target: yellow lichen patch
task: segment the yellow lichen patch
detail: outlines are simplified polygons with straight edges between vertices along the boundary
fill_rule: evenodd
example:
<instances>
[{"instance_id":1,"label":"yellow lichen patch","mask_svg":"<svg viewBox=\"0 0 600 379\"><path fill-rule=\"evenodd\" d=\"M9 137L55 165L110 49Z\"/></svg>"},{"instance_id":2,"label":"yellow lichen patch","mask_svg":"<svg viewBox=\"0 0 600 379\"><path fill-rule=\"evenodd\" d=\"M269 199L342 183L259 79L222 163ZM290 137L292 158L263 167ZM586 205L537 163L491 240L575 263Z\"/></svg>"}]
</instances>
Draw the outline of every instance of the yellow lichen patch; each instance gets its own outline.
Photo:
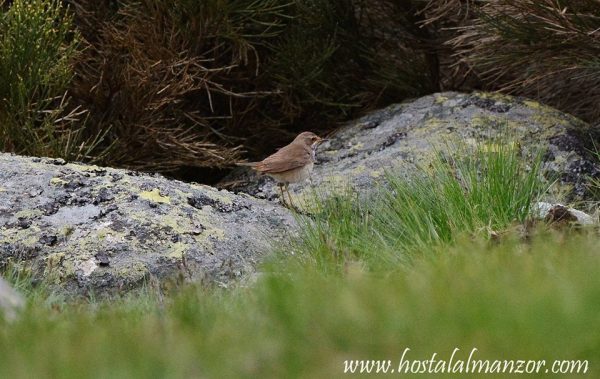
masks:
<instances>
[{"instance_id":1,"label":"yellow lichen patch","mask_svg":"<svg viewBox=\"0 0 600 379\"><path fill-rule=\"evenodd\" d=\"M523 101L523 103L524 105L530 108L537 109L541 108L542 106L539 102L531 100L527 100Z\"/></svg>"},{"instance_id":2,"label":"yellow lichen patch","mask_svg":"<svg viewBox=\"0 0 600 379\"><path fill-rule=\"evenodd\" d=\"M541 111L537 113L530 117L533 121L541 126L546 130L553 131L553 127L557 125L565 127L569 127L569 122L561 118L557 117L557 115L554 111L553 113L551 107L546 111Z\"/></svg>"},{"instance_id":3,"label":"yellow lichen patch","mask_svg":"<svg viewBox=\"0 0 600 379\"><path fill-rule=\"evenodd\" d=\"M196 242L202 244L203 246L210 247L207 243L209 238L220 240L225 240L225 231L222 229L214 225L215 218L211 218L204 212L196 212L194 215L194 223L202 226L205 229L199 235L195 237Z\"/></svg>"},{"instance_id":4,"label":"yellow lichen patch","mask_svg":"<svg viewBox=\"0 0 600 379\"><path fill-rule=\"evenodd\" d=\"M352 176L354 177L358 176L366 171L366 167L363 165L359 165L353 169L351 173Z\"/></svg>"},{"instance_id":5,"label":"yellow lichen patch","mask_svg":"<svg viewBox=\"0 0 600 379\"><path fill-rule=\"evenodd\" d=\"M474 95L480 98L487 99L509 103L513 103L514 102L514 98L512 96L506 95L500 93L480 92L475 92Z\"/></svg>"},{"instance_id":6,"label":"yellow lichen patch","mask_svg":"<svg viewBox=\"0 0 600 379\"><path fill-rule=\"evenodd\" d=\"M374 178L378 178L382 176L383 174L383 170L379 169L380 170L371 170L369 174L370 174L370 176Z\"/></svg>"},{"instance_id":7,"label":"yellow lichen patch","mask_svg":"<svg viewBox=\"0 0 600 379\"><path fill-rule=\"evenodd\" d=\"M223 229L212 227L213 228L208 228L203 234L207 235L209 237L213 238L217 240L224 240L225 238L225 233Z\"/></svg>"},{"instance_id":8,"label":"yellow lichen patch","mask_svg":"<svg viewBox=\"0 0 600 379\"><path fill-rule=\"evenodd\" d=\"M171 245L168 250L167 257L179 259L183 258L182 257L185 252L187 245L181 242L178 242Z\"/></svg>"},{"instance_id":9,"label":"yellow lichen patch","mask_svg":"<svg viewBox=\"0 0 600 379\"><path fill-rule=\"evenodd\" d=\"M434 104L442 104L449 99L445 96L436 96L435 99Z\"/></svg>"},{"instance_id":10,"label":"yellow lichen patch","mask_svg":"<svg viewBox=\"0 0 600 379\"><path fill-rule=\"evenodd\" d=\"M50 184L56 186L60 186L68 184L69 182L57 177L55 177L50 180Z\"/></svg>"},{"instance_id":11,"label":"yellow lichen patch","mask_svg":"<svg viewBox=\"0 0 600 379\"><path fill-rule=\"evenodd\" d=\"M351 151L358 150L362 149L364 146L365 145L361 142L359 142L357 143L352 145L350 148Z\"/></svg>"},{"instance_id":12,"label":"yellow lichen patch","mask_svg":"<svg viewBox=\"0 0 600 379\"><path fill-rule=\"evenodd\" d=\"M65 257L65 253L61 252L60 253L56 253L50 254L46 257L46 266L45 268L46 274L58 268L61 264Z\"/></svg>"},{"instance_id":13,"label":"yellow lichen patch","mask_svg":"<svg viewBox=\"0 0 600 379\"><path fill-rule=\"evenodd\" d=\"M433 118L426 119L424 123L425 129L433 128L437 128L443 126L447 124L447 121L439 119L440 118L431 117Z\"/></svg>"},{"instance_id":14,"label":"yellow lichen patch","mask_svg":"<svg viewBox=\"0 0 600 379\"><path fill-rule=\"evenodd\" d=\"M512 132L516 130L521 129L526 126L523 122L510 119L506 117L500 116L486 115L484 116L476 116L472 117L469 123L473 128L501 132L504 130L508 131L509 130Z\"/></svg>"},{"instance_id":15,"label":"yellow lichen patch","mask_svg":"<svg viewBox=\"0 0 600 379\"><path fill-rule=\"evenodd\" d=\"M38 209L24 209L14 214L15 218L34 218L43 215L42 211Z\"/></svg>"},{"instance_id":16,"label":"yellow lichen patch","mask_svg":"<svg viewBox=\"0 0 600 379\"><path fill-rule=\"evenodd\" d=\"M4 187L0 187L0 192L6 192L6 189Z\"/></svg>"},{"instance_id":17,"label":"yellow lichen patch","mask_svg":"<svg viewBox=\"0 0 600 379\"><path fill-rule=\"evenodd\" d=\"M206 194L213 200L219 202L222 204L228 205L232 205L233 201L231 197L229 196L228 195L226 191L220 191L213 188L213 189Z\"/></svg>"},{"instance_id":18,"label":"yellow lichen patch","mask_svg":"<svg viewBox=\"0 0 600 379\"><path fill-rule=\"evenodd\" d=\"M64 226L59 230L59 234L65 237L66 238L70 236L75 230L76 229L72 226Z\"/></svg>"},{"instance_id":19,"label":"yellow lichen patch","mask_svg":"<svg viewBox=\"0 0 600 379\"><path fill-rule=\"evenodd\" d=\"M292 200L297 208L304 213L309 214L317 213L321 211L320 207L324 200L331 197L335 194L338 194L342 196L348 196L354 191L351 182L351 175L348 176L336 175L329 175L324 177L321 183L316 187L310 187L305 189L299 193L292 193ZM363 166L362 170L364 171L365 167ZM356 168L360 171L362 169Z\"/></svg>"},{"instance_id":20,"label":"yellow lichen patch","mask_svg":"<svg viewBox=\"0 0 600 379\"><path fill-rule=\"evenodd\" d=\"M141 279L145 277L148 272L147 266L143 262L137 261L132 261L122 265L117 271L117 277L128 278L130 282L134 282Z\"/></svg>"},{"instance_id":21,"label":"yellow lichen patch","mask_svg":"<svg viewBox=\"0 0 600 379\"><path fill-rule=\"evenodd\" d=\"M95 238L96 238L99 240L103 240L108 236L110 235L111 229L109 228L102 228L98 230L97 230L95 234Z\"/></svg>"},{"instance_id":22,"label":"yellow lichen patch","mask_svg":"<svg viewBox=\"0 0 600 379\"><path fill-rule=\"evenodd\" d=\"M170 204L171 202L169 197L161 195L159 189L156 188L151 191L145 191L141 192L140 197L140 198L159 203L163 203Z\"/></svg>"},{"instance_id":23,"label":"yellow lichen patch","mask_svg":"<svg viewBox=\"0 0 600 379\"><path fill-rule=\"evenodd\" d=\"M484 127L489 125L491 121L488 117L479 116L475 116L471 118L470 122L471 126L479 128Z\"/></svg>"},{"instance_id":24,"label":"yellow lichen patch","mask_svg":"<svg viewBox=\"0 0 600 379\"><path fill-rule=\"evenodd\" d=\"M32 224L29 228L23 229L12 229L8 230L3 227L0 231L1 241L11 243L19 243L25 246L29 247L33 247L38 242L40 238L41 232L40 228Z\"/></svg>"},{"instance_id":25,"label":"yellow lichen patch","mask_svg":"<svg viewBox=\"0 0 600 379\"><path fill-rule=\"evenodd\" d=\"M40 229L36 227L35 228L31 227L30 226L28 235L27 235L20 241L26 246L34 246L40 239Z\"/></svg>"}]
</instances>

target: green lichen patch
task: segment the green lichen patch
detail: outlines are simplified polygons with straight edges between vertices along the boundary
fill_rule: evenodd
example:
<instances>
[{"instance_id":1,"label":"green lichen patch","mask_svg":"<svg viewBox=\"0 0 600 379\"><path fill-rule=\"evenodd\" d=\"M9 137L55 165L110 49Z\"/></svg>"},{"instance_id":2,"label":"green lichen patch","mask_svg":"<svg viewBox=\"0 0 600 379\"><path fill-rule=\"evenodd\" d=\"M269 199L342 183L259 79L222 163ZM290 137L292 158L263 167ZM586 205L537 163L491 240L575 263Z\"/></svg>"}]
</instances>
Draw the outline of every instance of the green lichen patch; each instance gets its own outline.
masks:
<instances>
[{"instance_id":1,"label":"green lichen patch","mask_svg":"<svg viewBox=\"0 0 600 379\"><path fill-rule=\"evenodd\" d=\"M69 183L69 182L63 179L58 177L55 177L51 179L49 183L54 186L63 186Z\"/></svg>"},{"instance_id":2,"label":"green lichen patch","mask_svg":"<svg viewBox=\"0 0 600 379\"><path fill-rule=\"evenodd\" d=\"M31 219L36 218L43 215L42 211L38 209L25 209L20 211L19 211L14 214L14 217L18 219L21 218Z\"/></svg>"},{"instance_id":3,"label":"green lichen patch","mask_svg":"<svg viewBox=\"0 0 600 379\"><path fill-rule=\"evenodd\" d=\"M441 95L438 95L435 97L434 104L442 104L446 102L449 98L445 96Z\"/></svg>"},{"instance_id":4,"label":"green lichen patch","mask_svg":"<svg viewBox=\"0 0 600 379\"><path fill-rule=\"evenodd\" d=\"M167 256L171 258L179 259L183 258L184 252L188 249L188 245L184 243L180 242L179 242L172 244L169 246Z\"/></svg>"},{"instance_id":5,"label":"green lichen patch","mask_svg":"<svg viewBox=\"0 0 600 379\"><path fill-rule=\"evenodd\" d=\"M163 196L158 188L156 188L150 191L144 191L140 193L140 198L148 200L153 202L160 203L171 204L171 200L169 196Z\"/></svg>"},{"instance_id":6,"label":"green lichen patch","mask_svg":"<svg viewBox=\"0 0 600 379\"><path fill-rule=\"evenodd\" d=\"M431 117L427 119L426 119L422 126L421 130L425 129L426 130L430 129L439 128L447 125L449 121L443 120L435 117Z\"/></svg>"}]
</instances>

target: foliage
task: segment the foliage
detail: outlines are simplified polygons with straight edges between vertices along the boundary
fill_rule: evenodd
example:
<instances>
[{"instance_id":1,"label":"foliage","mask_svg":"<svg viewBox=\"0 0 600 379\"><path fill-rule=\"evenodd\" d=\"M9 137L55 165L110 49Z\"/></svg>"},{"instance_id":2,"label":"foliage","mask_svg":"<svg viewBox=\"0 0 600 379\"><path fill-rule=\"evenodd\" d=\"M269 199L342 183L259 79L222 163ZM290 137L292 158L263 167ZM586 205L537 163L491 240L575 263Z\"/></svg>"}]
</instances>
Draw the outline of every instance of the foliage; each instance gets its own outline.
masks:
<instances>
[{"instance_id":1,"label":"foliage","mask_svg":"<svg viewBox=\"0 0 600 379\"><path fill-rule=\"evenodd\" d=\"M188 168L226 169L241 158L259 159L290 140L297 132L308 129L325 135L341 122L375 107L441 90L495 90L534 98L595 123L599 118L600 80L598 54L599 9L596 0L558 1L396 0L229 0L58 1L1 1L0 121L2 125L0 149L26 154L60 156L68 159L97 161L104 164L176 174ZM214 182L209 170L196 170L195 180Z\"/></svg>"},{"instance_id":2,"label":"foliage","mask_svg":"<svg viewBox=\"0 0 600 379\"><path fill-rule=\"evenodd\" d=\"M592 201L594 201L596 206L600 205L600 177L597 175L589 178L589 190L592 196ZM593 150L591 151L592 155L596 160L598 162L600 162L600 146L596 145L596 143L593 143Z\"/></svg>"},{"instance_id":3,"label":"foliage","mask_svg":"<svg viewBox=\"0 0 600 379\"><path fill-rule=\"evenodd\" d=\"M535 98L589 121L597 121L600 117L600 15L600 8L595 0L560 1L552 0L502 0L484 3L476 8L475 16L463 26L456 37L449 42L461 59L480 79L485 87L503 92Z\"/></svg>"},{"instance_id":4,"label":"foliage","mask_svg":"<svg viewBox=\"0 0 600 379\"><path fill-rule=\"evenodd\" d=\"M190 1L146 0L138 2L108 4L104 2L86 1L74 3L76 21L89 45L77 68L78 76L72 87L81 106L91 110L91 124L99 131L111 127L109 140L117 144L116 153L110 156L107 163L141 169L171 172L184 166L222 168L240 159L242 146L259 156L274 145L286 143L299 130L331 130L339 120L377 104L425 93L429 88L413 64L418 58L405 62L410 71L396 70L385 58L384 48L373 43L373 38L357 21L358 10L354 3L323 0L290 0Z\"/></svg>"},{"instance_id":5,"label":"foliage","mask_svg":"<svg viewBox=\"0 0 600 379\"><path fill-rule=\"evenodd\" d=\"M83 110L70 104L71 100L66 91L73 76L72 62L78 52L79 34L72 28L72 18L58 0L47 1L39 0L26 1L16 0L4 11L4 0L0 4L0 149L28 155L47 156L60 156L70 159L96 159L101 157L102 153L97 151L92 152L103 135L84 136Z\"/></svg>"},{"instance_id":6,"label":"foliage","mask_svg":"<svg viewBox=\"0 0 600 379\"><path fill-rule=\"evenodd\" d=\"M88 43L88 47L77 69L78 77L72 88L82 106L93 110L90 122L99 131L111 126L109 138L117 144L116 153L111 156L108 163L147 170L170 171L182 166L221 166L229 164L240 158L235 140L223 135L223 127L233 116L242 117L249 111L236 106L235 102L263 95L253 90L251 80L259 64L258 46L279 33L281 20L286 20L285 5L280 5L277 0L261 1L183 1L147 0L138 2L118 3L113 6L93 1L78 2L75 6L77 22Z\"/></svg>"}]
</instances>

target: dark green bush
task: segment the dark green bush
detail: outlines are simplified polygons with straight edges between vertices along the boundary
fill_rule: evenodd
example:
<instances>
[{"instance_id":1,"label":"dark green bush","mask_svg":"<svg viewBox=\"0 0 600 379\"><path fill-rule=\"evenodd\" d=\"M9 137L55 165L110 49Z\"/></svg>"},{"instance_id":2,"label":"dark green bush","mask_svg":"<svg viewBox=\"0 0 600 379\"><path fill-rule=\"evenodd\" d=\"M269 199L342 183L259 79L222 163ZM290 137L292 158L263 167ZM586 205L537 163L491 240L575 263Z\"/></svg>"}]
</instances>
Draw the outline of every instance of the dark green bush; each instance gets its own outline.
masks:
<instances>
[{"instance_id":1,"label":"dark green bush","mask_svg":"<svg viewBox=\"0 0 600 379\"><path fill-rule=\"evenodd\" d=\"M0 1L0 150L23 154L43 156L60 156L70 159L91 159L98 158L99 152L91 153L101 136L84 138L82 118L85 112L79 108L71 106L67 90L73 76L73 60L78 53L79 35L72 27L72 18L58 0L45 1L41 0L16 0L8 7L4 1Z\"/></svg>"}]
</instances>

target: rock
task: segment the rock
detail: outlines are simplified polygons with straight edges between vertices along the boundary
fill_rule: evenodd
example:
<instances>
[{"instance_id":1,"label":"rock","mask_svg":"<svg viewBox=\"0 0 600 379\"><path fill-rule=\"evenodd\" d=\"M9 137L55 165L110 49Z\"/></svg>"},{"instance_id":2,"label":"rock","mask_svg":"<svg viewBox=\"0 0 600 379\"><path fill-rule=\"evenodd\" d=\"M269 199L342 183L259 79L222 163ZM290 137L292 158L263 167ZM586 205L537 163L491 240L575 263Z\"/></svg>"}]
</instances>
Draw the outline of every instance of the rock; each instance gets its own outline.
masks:
<instances>
[{"instance_id":1,"label":"rock","mask_svg":"<svg viewBox=\"0 0 600 379\"><path fill-rule=\"evenodd\" d=\"M571 208L565 206L561 204L552 204L545 202L538 202L531 212L535 218L542 219L548 222L554 223L558 222L563 223L575 223L581 225L594 225L594 219L589 215L584 212Z\"/></svg>"},{"instance_id":2,"label":"rock","mask_svg":"<svg viewBox=\"0 0 600 379\"><path fill-rule=\"evenodd\" d=\"M257 262L271 250L271 244L283 243L296 226L295 220L288 210L269 202L212 188L129 171L67 163L61 160L22 157L0 153L0 268L9 262L34 273L34 280L43 279L51 287L70 295L100 294L133 289L148 281L191 280L222 285L247 273L252 273Z\"/></svg>"},{"instance_id":3,"label":"rock","mask_svg":"<svg viewBox=\"0 0 600 379\"><path fill-rule=\"evenodd\" d=\"M0 278L0 318L2 317L5 319L10 321L15 319L19 310L24 306L25 302L22 296L9 285L4 279Z\"/></svg>"},{"instance_id":4,"label":"rock","mask_svg":"<svg viewBox=\"0 0 600 379\"><path fill-rule=\"evenodd\" d=\"M372 113L342 128L321 145L317 152L317 163L312 175L313 184L299 184L290 186L294 199L301 203L311 194L313 187L320 191L324 188L352 188L362 193L384 182L386 172L402 172L413 169L416 165L427 166L439 151L458 141L473 144L503 135L515 140L526 154L536 145L547 149L544 158L544 169L549 177L557 176L570 195L567 200L586 199L586 181L588 177L599 177L600 167L589 151L593 134L598 138L600 131L569 115L530 100L502 95L485 93L466 94L446 92L391 106ZM272 180L265 177L258 179L245 168L239 168L222 183L237 183L227 188L269 199L277 199L277 189Z\"/></svg>"}]
</instances>

